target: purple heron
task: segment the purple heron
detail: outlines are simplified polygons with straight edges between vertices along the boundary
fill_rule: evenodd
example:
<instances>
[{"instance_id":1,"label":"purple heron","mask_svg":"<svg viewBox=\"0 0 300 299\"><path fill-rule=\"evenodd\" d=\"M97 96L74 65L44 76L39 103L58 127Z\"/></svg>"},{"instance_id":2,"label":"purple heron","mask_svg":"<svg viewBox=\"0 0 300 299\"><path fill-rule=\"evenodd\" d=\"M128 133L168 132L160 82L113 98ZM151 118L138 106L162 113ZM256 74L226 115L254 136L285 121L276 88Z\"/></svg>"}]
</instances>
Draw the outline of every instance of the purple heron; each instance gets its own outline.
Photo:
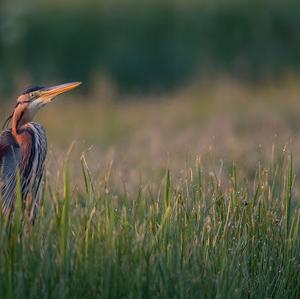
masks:
<instances>
[{"instance_id":1,"label":"purple heron","mask_svg":"<svg viewBox=\"0 0 300 299\"><path fill-rule=\"evenodd\" d=\"M31 222L35 219L42 193L42 183L44 175L44 167L47 150L47 140L45 132L43 128L40 124L33 122L33 118L40 109L52 101L55 97L76 87L82 83L79 82L74 82L50 87L32 87L27 89L19 96L13 112L5 122L3 127L4 131L0 135L0 168L1 198L2 212L4 215L13 213L17 196L16 197L17 176L19 178L23 209L28 208L29 215ZM5 130L5 128L11 120L11 128Z\"/></svg>"}]
</instances>

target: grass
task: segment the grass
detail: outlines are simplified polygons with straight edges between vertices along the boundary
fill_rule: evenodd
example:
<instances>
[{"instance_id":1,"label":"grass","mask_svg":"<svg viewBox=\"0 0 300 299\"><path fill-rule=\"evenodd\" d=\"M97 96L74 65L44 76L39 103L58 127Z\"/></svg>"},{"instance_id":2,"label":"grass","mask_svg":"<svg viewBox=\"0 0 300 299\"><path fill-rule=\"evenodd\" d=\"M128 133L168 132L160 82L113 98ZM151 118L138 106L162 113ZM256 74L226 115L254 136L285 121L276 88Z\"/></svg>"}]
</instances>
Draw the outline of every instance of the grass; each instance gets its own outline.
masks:
<instances>
[{"instance_id":1,"label":"grass","mask_svg":"<svg viewBox=\"0 0 300 299\"><path fill-rule=\"evenodd\" d=\"M79 101L60 98L38 115L38 119L48 131L49 151L47 163L47 175L43 203L34 226L21 219L20 196L12 226L8 229L7 219L0 217L0 298L300 298L300 213L299 198L300 146L298 113L299 103L299 85L297 80L255 87L247 86L224 80L213 85L205 84L190 87L168 96L159 96L143 101L136 97L133 101L113 101L118 96L109 90L103 94L94 94L91 100ZM67 147L75 138L76 143L66 156ZM8 114L8 109L0 111L1 118Z\"/></svg>"},{"instance_id":2,"label":"grass","mask_svg":"<svg viewBox=\"0 0 300 299\"><path fill-rule=\"evenodd\" d=\"M200 159L178 179L173 179L171 172L167 169L159 188L155 189L141 185L134 196L128 197L127 192L115 193L107 177L105 182L94 183L89 169L83 155L82 160L82 185L78 188L73 188L68 163L65 167L61 191L48 183L43 205L34 227L25 221L22 227L19 221L15 221L9 235L3 219L0 228L1 243L0 266L0 298L300 298L300 258L299 208L293 200L294 177L291 159L282 158L268 168L258 167L253 183L240 179L238 166L233 165L231 173L224 182L216 175L203 168Z\"/></svg>"}]
</instances>

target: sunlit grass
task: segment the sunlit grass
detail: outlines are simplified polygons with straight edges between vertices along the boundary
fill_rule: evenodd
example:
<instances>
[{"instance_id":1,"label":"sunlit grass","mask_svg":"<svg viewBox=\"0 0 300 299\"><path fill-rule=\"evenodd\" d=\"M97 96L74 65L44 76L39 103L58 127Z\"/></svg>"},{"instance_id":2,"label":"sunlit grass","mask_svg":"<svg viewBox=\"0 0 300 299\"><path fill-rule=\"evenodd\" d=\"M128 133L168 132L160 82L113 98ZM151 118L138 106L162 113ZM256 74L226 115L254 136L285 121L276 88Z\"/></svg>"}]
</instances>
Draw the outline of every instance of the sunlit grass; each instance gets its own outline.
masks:
<instances>
[{"instance_id":1,"label":"sunlit grass","mask_svg":"<svg viewBox=\"0 0 300 299\"><path fill-rule=\"evenodd\" d=\"M293 199L293 186L295 182L291 159L284 156L269 167L257 167L255 178L252 182L240 178L238 165L233 165L231 172L222 180L220 176L205 169L199 159L175 180L171 171L166 170L160 186L152 188L147 184L141 184L134 195L115 191L108 177L115 175L107 173L102 181L94 182L84 156L82 156L82 184L74 187L67 162L60 187L54 189L49 179L39 216L34 226L25 221L21 227L18 219L21 215L17 212L9 234L4 219L0 227L1 244L0 265L0 298L237 298L300 298L300 259L299 204Z\"/></svg>"},{"instance_id":2,"label":"sunlit grass","mask_svg":"<svg viewBox=\"0 0 300 299\"><path fill-rule=\"evenodd\" d=\"M113 96L109 99L96 94L87 99L59 98L41 112L37 120L45 126L48 135L47 182L45 186L43 203L34 226L25 219L20 221L21 207L19 190L14 222L10 225L5 217L0 218L0 298L268 298L300 298L300 261L299 200L300 143L298 118L299 90L298 84L286 82L282 85L272 85L255 88L225 81L212 86L193 86L167 96L115 100ZM66 147L75 139L72 153L65 156ZM0 110L2 120L8 111ZM294 154L293 159L287 154L292 150Z\"/></svg>"}]
</instances>

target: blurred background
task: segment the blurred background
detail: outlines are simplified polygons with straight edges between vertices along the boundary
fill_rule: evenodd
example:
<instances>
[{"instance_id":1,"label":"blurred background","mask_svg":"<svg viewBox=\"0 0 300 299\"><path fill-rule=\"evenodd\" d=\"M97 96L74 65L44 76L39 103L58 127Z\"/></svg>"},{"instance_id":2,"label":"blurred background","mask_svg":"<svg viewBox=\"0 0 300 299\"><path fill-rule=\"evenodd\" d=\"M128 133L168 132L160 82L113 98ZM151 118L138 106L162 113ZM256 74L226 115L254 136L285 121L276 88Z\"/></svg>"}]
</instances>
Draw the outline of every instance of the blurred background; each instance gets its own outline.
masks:
<instances>
[{"instance_id":1,"label":"blurred background","mask_svg":"<svg viewBox=\"0 0 300 299\"><path fill-rule=\"evenodd\" d=\"M63 81L79 78L86 83L85 87L88 92L97 82L97 78L104 76L113 82L115 87L122 92L130 92L167 91L183 85L196 77L200 78L221 73L244 79L257 81L268 78L277 78L287 72L297 72L300 64L300 1L252 0L202 0L198 1L190 0L127 0L123 1L113 0L62 0L58 1L18 0L2 1L0 9L0 59L1 63L0 78L2 92L11 92L19 80L39 82L58 80Z\"/></svg>"},{"instance_id":2,"label":"blurred background","mask_svg":"<svg viewBox=\"0 0 300 299\"><path fill-rule=\"evenodd\" d=\"M246 174L252 173L259 162L268 163L287 149L295 151L296 169L300 169L300 161L297 157L300 147L299 97L300 91L300 2L289 0L282 1L268 0L216 0L212 1L174 0L97 0L51 0L46 1L30 0L0 0L0 95L1 103L0 120L4 121L20 91L28 85L46 85L78 80L84 82L81 88L59 99L39 115L38 119L46 127L52 152L48 164L59 163L60 153L65 151L72 141L76 139L78 151L87 151L94 169L101 169L112 161L123 179L141 180L142 173L160 171L169 163L171 167L182 169L197 156L203 157L212 165L229 171L233 161L237 161Z\"/></svg>"}]
</instances>

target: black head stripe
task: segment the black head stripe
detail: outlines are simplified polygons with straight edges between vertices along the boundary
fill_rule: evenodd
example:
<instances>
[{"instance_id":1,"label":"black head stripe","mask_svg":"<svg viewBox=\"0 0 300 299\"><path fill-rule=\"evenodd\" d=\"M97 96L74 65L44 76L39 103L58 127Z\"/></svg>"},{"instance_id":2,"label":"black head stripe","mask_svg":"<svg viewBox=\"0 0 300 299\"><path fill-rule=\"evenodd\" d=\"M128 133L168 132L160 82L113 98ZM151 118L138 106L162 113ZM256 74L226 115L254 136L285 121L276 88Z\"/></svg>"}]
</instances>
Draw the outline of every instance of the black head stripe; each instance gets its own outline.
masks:
<instances>
[{"instance_id":1,"label":"black head stripe","mask_svg":"<svg viewBox=\"0 0 300 299\"><path fill-rule=\"evenodd\" d=\"M32 86L27 88L20 94L23 95L27 94L31 92L37 91L44 88L43 86Z\"/></svg>"}]
</instances>

